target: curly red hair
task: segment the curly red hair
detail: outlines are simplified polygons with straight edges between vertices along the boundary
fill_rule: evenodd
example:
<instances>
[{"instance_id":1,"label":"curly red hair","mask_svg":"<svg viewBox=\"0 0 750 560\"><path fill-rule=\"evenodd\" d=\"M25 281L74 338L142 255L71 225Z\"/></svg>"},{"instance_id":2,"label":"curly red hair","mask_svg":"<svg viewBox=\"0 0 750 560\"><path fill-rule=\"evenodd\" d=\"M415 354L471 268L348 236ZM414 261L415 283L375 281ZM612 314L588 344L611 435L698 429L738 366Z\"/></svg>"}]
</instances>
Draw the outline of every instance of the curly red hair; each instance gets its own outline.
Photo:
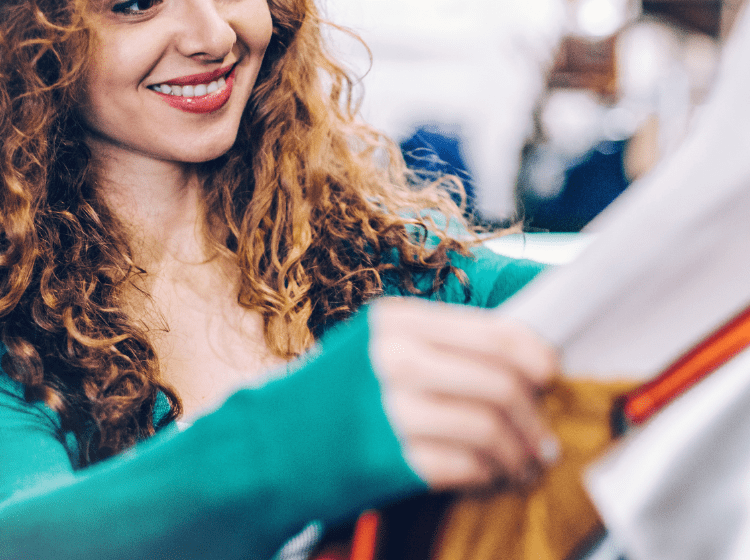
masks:
<instances>
[{"instance_id":1,"label":"curly red hair","mask_svg":"<svg viewBox=\"0 0 750 560\"><path fill-rule=\"evenodd\" d=\"M181 414L177 393L160 381L158 361L146 331L124 311L123 288L144 271L135 264L122 226L97 196L96 183L77 108L84 102L80 86L95 45L95 32L87 19L87 0L4 0L0 10L0 335L8 350L2 361L6 372L25 386L27 400L42 400L61 415L64 430L73 430L80 443L81 465L113 455L155 431L151 415L160 390L172 404L166 423ZM263 314L267 347L277 355L289 359L305 351L328 325L343 319L381 292L387 276L405 292L419 293L414 278L428 274L433 280L428 292L436 291L449 274L462 275L450 264L450 251L466 254L468 245L450 238L419 210L428 207L460 221L461 213L445 191L434 185L418 192L410 188L402 159L393 144L357 119L351 77L326 52L321 35L322 24L313 0L267 0L273 20L273 35L236 142L227 154L203 165L206 215L210 231L229 232L215 241L216 248L234 259L242 273L237 302ZM437 245L427 243L428 233L438 239Z\"/></svg>"}]
</instances>

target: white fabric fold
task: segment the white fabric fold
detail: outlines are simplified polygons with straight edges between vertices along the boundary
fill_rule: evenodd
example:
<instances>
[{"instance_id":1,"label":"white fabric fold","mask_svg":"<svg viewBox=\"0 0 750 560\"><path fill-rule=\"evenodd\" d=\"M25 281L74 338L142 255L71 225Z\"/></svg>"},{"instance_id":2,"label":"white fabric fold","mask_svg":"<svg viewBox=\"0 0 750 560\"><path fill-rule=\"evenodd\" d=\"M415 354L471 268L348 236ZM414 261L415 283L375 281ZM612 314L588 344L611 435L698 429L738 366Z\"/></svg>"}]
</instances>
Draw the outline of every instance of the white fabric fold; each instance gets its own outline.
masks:
<instances>
[{"instance_id":1,"label":"white fabric fold","mask_svg":"<svg viewBox=\"0 0 750 560\"><path fill-rule=\"evenodd\" d=\"M628 560L747 560L750 556L750 351L744 351L663 410L641 429L636 429L609 455L589 470L586 486L612 537L626 553Z\"/></svg>"},{"instance_id":2,"label":"white fabric fold","mask_svg":"<svg viewBox=\"0 0 750 560\"><path fill-rule=\"evenodd\" d=\"M682 146L644 179L634 184L590 226L596 238L573 263L544 274L500 308L502 313L525 322L562 349L567 374L649 378L750 302L750 95L750 66L746 61L750 48L750 12L744 11L724 52L716 86Z\"/></svg>"},{"instance_id":3,"label":"white fabric fold","mask_svg":"<svg viewBox=\"0 0 750 560\"><path fill-rule=\"evenodd\" d=\"M724 50L716 85L682 147L610 207L591 227L597 237L572 264L545 273L498 311L530 325L562 349L566 374L650 378L750 303L750 10L744 9ZM681 396L643 427L631 432L613 452L590 470L586 484L614 542L625 551L628 560L747 560L750 556L750 351L745 351Z\"/></svg>"}]
</instances>

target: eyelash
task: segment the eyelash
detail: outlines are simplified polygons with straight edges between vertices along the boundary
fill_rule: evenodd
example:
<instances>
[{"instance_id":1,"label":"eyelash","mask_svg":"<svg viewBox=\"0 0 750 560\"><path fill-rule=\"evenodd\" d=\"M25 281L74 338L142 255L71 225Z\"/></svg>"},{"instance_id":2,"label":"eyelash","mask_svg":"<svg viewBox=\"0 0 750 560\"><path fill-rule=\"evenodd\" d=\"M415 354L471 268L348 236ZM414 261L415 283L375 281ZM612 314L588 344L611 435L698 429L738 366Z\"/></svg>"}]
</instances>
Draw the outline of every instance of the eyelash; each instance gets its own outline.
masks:
<instances>
[{"instance_id":1,"label":"eyelash","mask_svg":"<svg viewBox=\"0 0 750 560\"><path fill-rule=\"evenodd\" d=\"M129 0L129 1L118 3L112 7L112 11L116 13L128 16L135 16L140 15L152 9L157 4L163 0ZM146 4L147 7L139 9L136 8L142 4ZM132 9L130 8L135 5L136 9Z\"/></svg>"}]
</instances>

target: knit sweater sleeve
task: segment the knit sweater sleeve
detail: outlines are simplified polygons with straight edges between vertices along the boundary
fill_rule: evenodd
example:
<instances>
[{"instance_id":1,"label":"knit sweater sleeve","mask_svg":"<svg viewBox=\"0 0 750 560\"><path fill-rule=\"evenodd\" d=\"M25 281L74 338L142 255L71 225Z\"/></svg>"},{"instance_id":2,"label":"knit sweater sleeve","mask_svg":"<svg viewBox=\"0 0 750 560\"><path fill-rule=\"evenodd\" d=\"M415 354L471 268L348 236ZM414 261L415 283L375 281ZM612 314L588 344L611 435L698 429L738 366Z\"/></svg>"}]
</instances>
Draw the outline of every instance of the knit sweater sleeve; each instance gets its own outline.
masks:
<instances>
[{"instance_id":1,"label":"knit sweater sleeve","mask_svg":"<svg viewBox=\"0 0 750 560\"><path fill-rule=\"evenodd\" d=\"M74 471L57 416L43 405L24 402L21 387L0 371L0 560L129 559L266 558L311 518L331 523L369 507L425 489L425 485L404 462L399 444L382 408L379 387L368 356L368 312L366 308L345 325L336 328L321 341L318 351L298 364L294 372L257 389L239 390L214 412L198 420L185 432L161 433L125 453L91 467Z\"/></svg>"},{"instance_id":2,"label":"knit sweater sleeve","mask_svg":"<svg viewBox=\"0 0 750 560\"><path fill-rule=\"evenodd\" d=\"M59 417L42 403L26 403L22 386L0 371L0 560L128 559L260 559L270 557L283 542L313 518L329 525L366 509L427 489L404 461L399 443L382 408L380 389L369 359L369 312L367 306L347 323L331 328L314 351L294 366L294 371L259 388L238 391L217 410L201 418L183 432L163 432L116 457L83 469L76 469L71 435L62 433ZM485 307L496 306L542 270L538 264L501 257L479 247L472 257L456 257L454 264L467 273L470 297L466 302L464 287L452 276L437 298Z\"/></svg>"},{"instance_id":3,"label":"knit sweater sleeve","mask_svg":"<svg viewBox=\"0 0 750 560\"><path fill-rule=\"evenodd\" d=\"M471 248L467 256L453 252L449 253L450 263L464 275L463 281L455 275L449 275L437 292L431 295L430 299L457 304L464 304L484 308L495 308L513 295L543 271L547 265L527 259L518 259L495 253L485 245L478 245ZM421 213L421 218L429 218L442 228L451 236L458 239L471 237L462 224L433 210L426 210ZM384 276L384 290L386 295L408 296L408 292L399 286L396 276ZM434 280L434 273L423 273L412 278L417 289L428 293ZM439 237L429 231L425 240L427 247L434 248L439 244ZM420 240L425 233L409 227L415 238ZM394 250L389 259L395 264L398 262L398 253Z\"/></svg>"},{"instance_id":4,"label":"knit sweater sleeve","mask_svg":"<svg viewBox=\"0 0 750 560\"><path fill-rule=\"evenodd\" d=\"M451 255L451 264L464 275L463 281L457 276L452 274L448 276L438 291L431 295L430 299L456 304L464 304L484 308L493 308L498 306L517 292L545 269L546 265L535 261L513 258L497 254L483 245L471 249L470 254L466 256L455 254ZM395 278L386 278L384 284L385 295L404 296L409 293L398 285ZM415 279L415 286L421 290L428 290L433 282L434 274L425 274Z\"/></svg>"}]
</instances>

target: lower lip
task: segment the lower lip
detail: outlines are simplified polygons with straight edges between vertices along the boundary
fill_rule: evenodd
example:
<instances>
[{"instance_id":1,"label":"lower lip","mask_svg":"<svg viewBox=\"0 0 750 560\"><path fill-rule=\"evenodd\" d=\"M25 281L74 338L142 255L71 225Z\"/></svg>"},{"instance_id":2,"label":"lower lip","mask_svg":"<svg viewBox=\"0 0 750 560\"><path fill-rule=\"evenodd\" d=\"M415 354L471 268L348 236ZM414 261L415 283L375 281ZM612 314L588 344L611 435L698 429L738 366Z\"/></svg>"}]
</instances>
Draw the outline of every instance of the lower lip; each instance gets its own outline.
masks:
<instances>
[{"instance_id":1,"label":"lower lip","mask_svg":"<svg viewBox=\"0 0 750 560\"><path fill-rule=\"evenodd\" d=\"M207 95L196 97L185 97L161 93L162 92L154 92L165 100L172 107L190 113L204 114L208 113L212 113L222 108L228 101L231 95L233 85L235 76L235 68L230 73L226 78L226 86L222 89Z\"/></svg>"}]
</instances>

